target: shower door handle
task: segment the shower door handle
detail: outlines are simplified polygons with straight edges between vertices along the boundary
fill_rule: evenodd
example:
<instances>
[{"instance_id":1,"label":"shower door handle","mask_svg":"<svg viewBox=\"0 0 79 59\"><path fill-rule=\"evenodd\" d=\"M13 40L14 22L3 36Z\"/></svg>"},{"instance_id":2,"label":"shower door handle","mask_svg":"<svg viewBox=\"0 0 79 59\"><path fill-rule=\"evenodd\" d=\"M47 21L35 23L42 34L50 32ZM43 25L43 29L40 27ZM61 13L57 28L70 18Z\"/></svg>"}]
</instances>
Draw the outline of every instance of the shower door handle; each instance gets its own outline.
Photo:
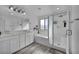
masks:
<instances>
[{"instance_id":1,"label":"shower door handle","mask_svg":"<svg viewBox=\"0 0 79 59\"><path fill-rule=\"evenodd\" d=\"M66 33L66 35L71 36L72 34L72 30L67 30Z\"/></svg>"}]
</instances>

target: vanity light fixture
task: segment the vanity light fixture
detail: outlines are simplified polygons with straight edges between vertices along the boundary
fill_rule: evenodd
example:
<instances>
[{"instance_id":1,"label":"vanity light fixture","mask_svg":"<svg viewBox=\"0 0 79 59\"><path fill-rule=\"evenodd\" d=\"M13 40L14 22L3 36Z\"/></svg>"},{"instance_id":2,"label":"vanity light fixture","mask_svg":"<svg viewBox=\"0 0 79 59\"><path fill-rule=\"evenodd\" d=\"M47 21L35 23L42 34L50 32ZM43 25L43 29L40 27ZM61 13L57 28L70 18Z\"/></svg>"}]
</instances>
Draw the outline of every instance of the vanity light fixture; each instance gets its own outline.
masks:
<instances>
[{"instance_id":1,"label":"vanity light fixture","mask_svg":"<svg viewBox=\"0 0 79 59\"><path fill-rule=\"evenodd\" d=\"M22 15L25 15L27 13L24 11L22 11Z\"/></svg>"},{"instance_id":2,"label":"vanity light fixture","mask_svg":"<svg viewBox=\"0 0 79 59\"><path fill-rule=\"evenodd\" d=\"M18 13L21 13L22 11L22 9L20 9L19 8Z\"/></svg>"},{"instance_id":3,"label":"vanity light fixture","mask_svg":"<svg viewBox=\"0 0 79 59\"><path fill-rule=\"evenodd\" d=\"M14 8L13 10L17 12L18 10L18 8Z\"/></svg>"},{"instance_id":4,"label":"vanity light fixture","mask_svg":"<svg viewBox=\"0 0 79 59\"><path fill-rule=\"evenodd\" d=\"M14 15L14 13L11 13L11 15Z\"/></svg>"},{"instance_id":5,"label":"vanity light fixture","mask_svg":"<svg viewBox=\"0 0 79 59\"><path fill-rule=\"evenodd\" d=\"M21 14L22 15L26 15L26 12L22 9L17 8L19 7L15 7L11 5L10 4L9 9L13 11Z\"/></svg>"},{"instance_id":6,"label":"vanity light fixture","mask_svg":"<svg viewBox=\"0 0 79 59\"><path fill-rule=\"evenodd\" d=\"M8 7L10 8L9 9L13 11L14 7L12 5Z\"/></svg>"}]
</instances>

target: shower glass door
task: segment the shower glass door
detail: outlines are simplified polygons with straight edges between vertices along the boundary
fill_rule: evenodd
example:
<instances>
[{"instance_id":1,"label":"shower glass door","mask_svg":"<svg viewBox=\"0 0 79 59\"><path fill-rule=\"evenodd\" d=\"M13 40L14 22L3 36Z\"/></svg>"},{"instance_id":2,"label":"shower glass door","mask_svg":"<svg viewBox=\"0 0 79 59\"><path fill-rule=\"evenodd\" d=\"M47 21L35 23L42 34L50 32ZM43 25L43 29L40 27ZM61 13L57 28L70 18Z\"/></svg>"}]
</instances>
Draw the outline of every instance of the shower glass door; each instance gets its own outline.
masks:
<instances>
[{"instance_id":1,"label":"shower glass door","mask_svg":"<svg viewBox=\"0 0 79 59\"><path fill-rule=\"evenodd\" d=\"M61 48L66 49L66 41L67 37L66 33L67 29L66 26L67 28L67 15L61 14L56 15L54 17L54 22L53 20L54 24L54 46Z\"/></svg>"},{"instance_id":2,"label":"shower glass door","mask_svg":"<svg viewBox=\"0 0 79 59\"><path fill-rule=\"evenodd\" d=\"M69 8L67 11L66 9L63 13L63 11L59 13L57 13L51 16L49 16L49 31L48 29L49 37L48 35L49 39L49 43L51 47L52 45L52 47L61 51L63 51L69 54L71 51L71 45L70 47L71 43L71 36L72 32L70 26L71 28L70 17L71 19L70 15L70 11L71 11Z\"/></svg>"},{"instance_id":3,"label":"shower glass door","mask_svg":"<svg viewBox=\"0 0 79 59\"><path fill-rule=\"evenodd\" d=\"M69 53L69 35L67 35L71 33L67 33L68 31L69 29L70 31L69 26L69 19L70 21L69 16L69 12L67 11L59 13L55 15L54 16L53 24L54 28L53 32L54 30L54 36L53 34L54 38L54 46L58 47L58 48L62 50L60 51L63 51L67 53Z\"/></svg>"}]
</instances>

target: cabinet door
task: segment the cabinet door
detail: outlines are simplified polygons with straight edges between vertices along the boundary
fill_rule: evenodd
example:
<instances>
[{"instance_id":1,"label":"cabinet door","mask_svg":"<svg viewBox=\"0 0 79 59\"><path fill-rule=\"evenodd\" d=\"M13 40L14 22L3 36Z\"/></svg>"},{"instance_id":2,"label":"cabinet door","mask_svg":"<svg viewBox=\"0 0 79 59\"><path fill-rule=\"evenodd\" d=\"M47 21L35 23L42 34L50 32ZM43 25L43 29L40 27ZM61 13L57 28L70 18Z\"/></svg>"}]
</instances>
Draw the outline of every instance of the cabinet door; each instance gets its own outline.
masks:
<instances>
[{"instance_id":1,"label":"cabinet door","mask_svg":"<svg viewBox=\"0 0 79 59\"><path fill-rule=\"evenodd\" d=\"M26 46L27 46L33 42L34 40L34 38L33 33L26 33Z\"/></svg>"},{"instance_id":2,"label":"cabinet door","mask_svg":"<svg viewBox=\"0 0 79 59\"><path fill-rule=\"evenodd\" d=\"M25 46L25 34L24 33L20 34L20 38L19 36L20 42L20 48L24 48Z\"/></svg>"},{"instance_id":3,"label":"cabinet door","mask_svg":"<svg viewBox=\"0 0 79 59\"><path fill-rule=\"evenodd\" d=\"M29 33L30 45L33 41L34 43L34 37L33 33Z\"/></svg>"},{"instance_id":4,"label":"cabinet door","mask_svg":"<svg viewBox=\"0 0 79 59\"><path fill-rule=\"evenodd\" d=\"M10 52L12 53L17 51L18 49L19 51L19 39L17 37L13 37L12 39L11 37L10 44Z\"/></svg>"},{"instance_id":5,"label":"cabinet door","mask_svg":"<svg viewBox=\"0 0 79 59\"><path fill-rule=\"evenodd\" d=\"M9 46L10 48L9 43L10 43L9 40L2 40L4 41L0 41L0 54L6 54L10 53L10 51Z\"/></svg>"}]
</instances>

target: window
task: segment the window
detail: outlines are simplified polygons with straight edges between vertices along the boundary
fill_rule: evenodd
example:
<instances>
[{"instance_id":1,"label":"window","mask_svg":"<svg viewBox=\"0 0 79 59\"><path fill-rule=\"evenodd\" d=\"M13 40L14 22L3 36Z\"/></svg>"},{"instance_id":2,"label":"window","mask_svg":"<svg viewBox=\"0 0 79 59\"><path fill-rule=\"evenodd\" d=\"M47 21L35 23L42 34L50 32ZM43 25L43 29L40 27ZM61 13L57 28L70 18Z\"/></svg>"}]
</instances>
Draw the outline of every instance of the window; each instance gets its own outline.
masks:
<instances>
[{"instance_id":1,"label":"window","mask_svg":"<svg viewBox=\"0 0 79 59\"><path fill-rule=\"evenodd\" d=\"M48 18L43 18L45 19L41 19L40 22L40 29L44 30L47 29L48 29Z\"/></svg>"},{"instance_id":2,"label":"window","mask_svg":"<svg viewBox=\"0 0 79 59\"><path fill-rule=\"evenodd\" d=\"M41 20L40 21L40 29L44 29L44 19L43 19Z\"/></svg>"},{"instance_id":3,"label":"window","mask_svg":"<svg viewBox=\"0 0 79 59\"><path fill-rule=\"evenodd\" d=\"M45 19L45 29L48 29L48 19Z\"/></svg>"}]
</instances>

